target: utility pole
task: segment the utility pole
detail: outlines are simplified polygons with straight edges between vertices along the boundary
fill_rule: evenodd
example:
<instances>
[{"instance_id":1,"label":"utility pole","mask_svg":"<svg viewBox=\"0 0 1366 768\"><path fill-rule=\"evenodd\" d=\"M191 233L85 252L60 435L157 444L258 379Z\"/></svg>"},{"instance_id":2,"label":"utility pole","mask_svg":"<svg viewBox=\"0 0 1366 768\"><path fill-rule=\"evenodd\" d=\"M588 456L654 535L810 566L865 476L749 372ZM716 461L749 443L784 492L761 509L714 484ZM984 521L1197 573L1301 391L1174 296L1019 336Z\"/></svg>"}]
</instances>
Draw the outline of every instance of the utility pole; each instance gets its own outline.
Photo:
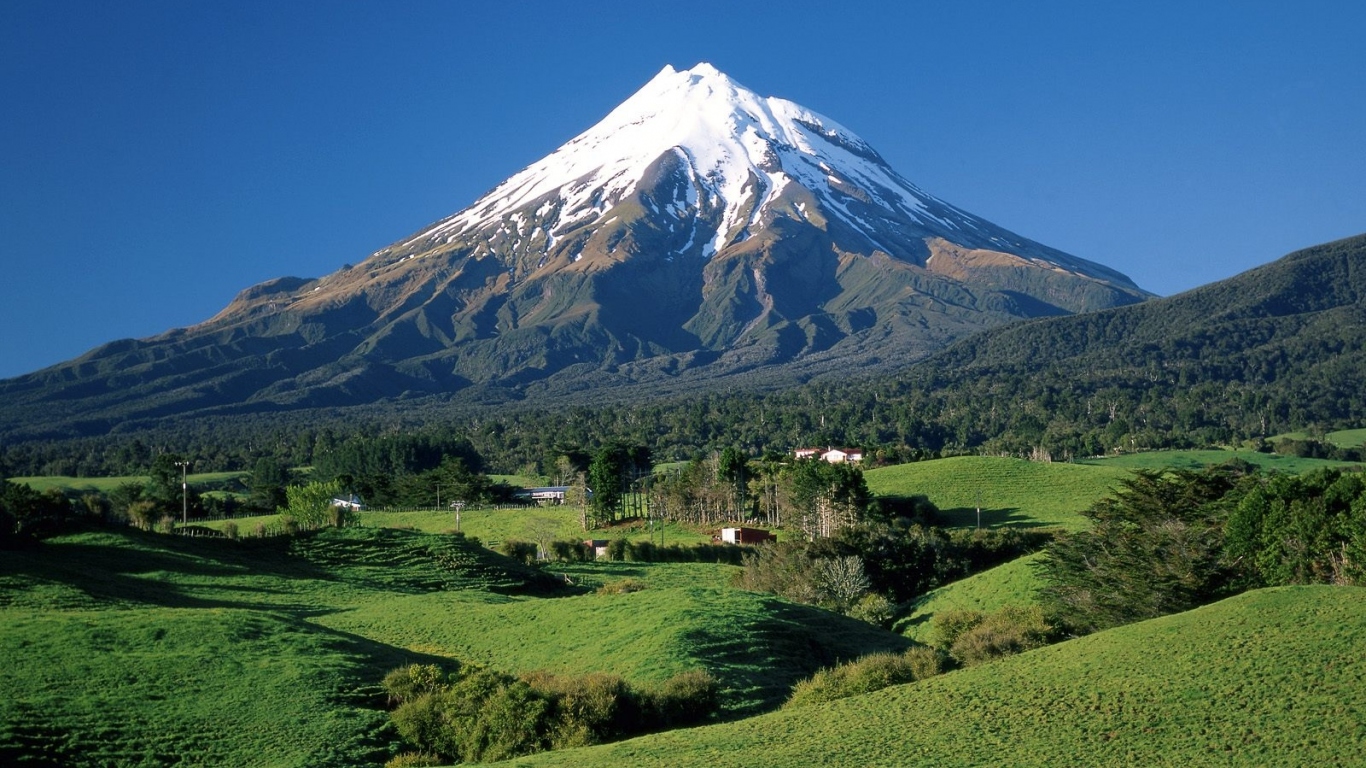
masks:
<instances>
[{"instance_id":1,"label":"utility pole","mask_svg":"<svg viewBox=\"0 0 1366 768\"><path fill-rule=\"evenodd\" d=\"M435 507L438 511L441 507L440 502L440 497L439 493L440 485L438 482L435 487L436 487L436 503Z\"/></svg>"},{"instance_id":2,"label":"utility pole","mask_svg":"<svg viewBox=\"0 0 1366 768\"><path fill-rule=\"evenodd\" d=\"M188 524L188 506L187 499L188 495L187 476L187 470L191 463L189 460L180 460L173 463L182 469L182 524Z\"/></svg>"}]
</instances>

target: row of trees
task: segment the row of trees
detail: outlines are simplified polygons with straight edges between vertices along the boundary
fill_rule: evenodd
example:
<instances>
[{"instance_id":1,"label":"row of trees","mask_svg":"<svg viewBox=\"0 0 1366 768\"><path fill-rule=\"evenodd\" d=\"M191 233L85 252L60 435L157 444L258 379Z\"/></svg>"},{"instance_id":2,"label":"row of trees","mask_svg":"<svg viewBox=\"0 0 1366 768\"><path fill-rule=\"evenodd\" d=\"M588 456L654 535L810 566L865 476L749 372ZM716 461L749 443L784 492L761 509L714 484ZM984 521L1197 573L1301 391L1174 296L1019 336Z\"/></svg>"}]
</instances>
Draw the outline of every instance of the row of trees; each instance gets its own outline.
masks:
<instances>
[{"instance_id":1,"label":"row of trees","mask_svg":"<svg viewBox=\"0 0 1366 768\"><path fill-rule=\"evenodd\" d=\"M813 459L796 461L771 454L752 462L739 449L729 448L708 457L695 459L682 468L653 479L649 489L650 511L658 518L706 526L729 521L752 521L758 524L784 528L808 539L830 537L841 529L861 522L873 501L860 468L850 463L833 464Z\"/></svg>"}]
</instances>

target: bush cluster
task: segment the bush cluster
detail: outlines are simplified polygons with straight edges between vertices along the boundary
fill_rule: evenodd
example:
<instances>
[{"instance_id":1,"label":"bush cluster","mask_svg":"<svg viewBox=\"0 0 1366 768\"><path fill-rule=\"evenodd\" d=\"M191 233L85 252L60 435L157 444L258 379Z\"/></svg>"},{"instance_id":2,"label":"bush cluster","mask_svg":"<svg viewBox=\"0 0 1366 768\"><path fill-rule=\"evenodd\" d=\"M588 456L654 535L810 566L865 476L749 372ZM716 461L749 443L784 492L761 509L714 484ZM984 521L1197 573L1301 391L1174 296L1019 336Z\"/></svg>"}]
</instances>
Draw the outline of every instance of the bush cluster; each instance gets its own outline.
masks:
<instances>
[{"instance_id":1,"label":"bush cluster","mask_svg":"<svg viewBox=\"0 0 1366 768\"><path fill-rule=\"evenodd\" d=\"M574 677L535 672L517 676L467 666L448 673L432 665L412 665L391 671L382 682L391 702L398 704L390 716L400 735L419 750L407 764L419 765L430 756L458 762L488 762L548 750L597 744L656 730L700 723L713 715L718 705L718 685L714 678L702 671L683 672L653 689L635 689L618 676L598 673Z\"/></svg>"},{"instance_id":2,"label":"bush cluster","mask_svg":"<svg viewBox=\"0 0 1366 768\"><path fill-rule=\"evenodd\" d=\"M597 594L606 595L610 595L625 594L642 591L647 588L646 583L640 580L628 578L604 584L596 590Z\"/></svg>"},{"instance_id":3,"label":"bush cluster","mask_svg":"<svg viewBox=\"0 0 1366 768\"><path fill-rule=\"evenodd\" d=\"M868 655L856 661L819 671L811 677L798 683L784 706L788 708L820 703L872 692L894 685L916 682L941 673L945 667L943 655L933 647L915 646L902 653L880 653Z\"/></svg>"},{"instance_id":4,"label":"bush cluster","mask_svg":"<svg viewBox=\"0 0 1366 768\"><path fill-rule=\"evenodd\" d=\"M935 643L940 649L946 650L955 662L963 666L971 666L1047 645L1054 637L1054 628L1047 621L1042 608L1038 606L1019 607L1007 606L991 614L968 610L954 610L941 612L935 616L933 623Z\"/></svg>"}]
</instances>

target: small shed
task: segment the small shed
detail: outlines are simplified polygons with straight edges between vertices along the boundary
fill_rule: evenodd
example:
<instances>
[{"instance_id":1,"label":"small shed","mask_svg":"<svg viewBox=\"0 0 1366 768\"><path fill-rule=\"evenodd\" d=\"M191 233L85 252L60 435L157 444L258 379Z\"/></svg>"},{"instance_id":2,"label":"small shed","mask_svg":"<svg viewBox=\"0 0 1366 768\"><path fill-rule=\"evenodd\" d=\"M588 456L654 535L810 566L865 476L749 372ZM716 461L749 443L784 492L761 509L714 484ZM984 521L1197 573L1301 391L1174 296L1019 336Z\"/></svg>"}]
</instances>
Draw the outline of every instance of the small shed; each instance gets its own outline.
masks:
<instances>
[{"instance_id":1,"label":"small shed","mask_svg":"<svg viewBox=\"0 0 1366 768\"><path fill-rule=\"evenodd\" d=\"M776 536L765 530L754 528L738 527L723 528L721 532L721 542L740 545L755 544L771 541L776 541Z\"/></svg>"},{"instance_id":2,"label":"small shed","mask_svg":"<svg viewBox=\"0 0 1366 768\"><path fill-rule=\"evenodd\" d=\"M593 552L595 559L606 557L610 540L590 539L583 542L584 546Z\"/></svg>"}]
</instances>

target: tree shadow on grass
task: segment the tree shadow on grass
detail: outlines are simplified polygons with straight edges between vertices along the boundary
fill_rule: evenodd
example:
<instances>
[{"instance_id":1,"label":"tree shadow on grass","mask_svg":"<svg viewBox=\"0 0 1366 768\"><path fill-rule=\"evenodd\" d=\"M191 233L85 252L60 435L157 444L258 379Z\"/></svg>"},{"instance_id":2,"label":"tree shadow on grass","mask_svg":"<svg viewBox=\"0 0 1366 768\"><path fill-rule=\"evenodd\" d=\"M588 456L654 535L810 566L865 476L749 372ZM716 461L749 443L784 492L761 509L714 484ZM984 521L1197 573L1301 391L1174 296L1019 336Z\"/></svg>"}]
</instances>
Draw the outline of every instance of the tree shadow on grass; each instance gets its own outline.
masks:
<instances>
[{"instance_id":1,"label":"tree shadow on grass","mask_svg":"<svg viewBox=\"0 0 1366 768\"><path fill-rule=\"evenodd\" d=\"M175 608L232 608L316 615L334 610L325 598L310 599L309 591L331 587L407 595L472 588L495 593L552 594L561 587L552 577L470 543L451 541L433 535L396 533L346 540L343 534L320 532L287 537L233 541L220 539L178 537L120 528L76 540L63 540L8 554L0 563L0 605L41 608L81 608L141 604Z\"/></svg>"},{"instance_id":2,"label":"tree shadow on grass","mask_svg":"<svg viewBox=\"0 0 1366 768\"><path fill-rule=\"evenodd\" d=\"M982 508L980 518L980 526L976 507L957 507L938 511L938 520L941 525L947 527L972 527L995 528L1000 527L1035 528L1056 527L1056 524L1045 523L1022 513L1017 507Z\"/></svg>"},{"instance_id":3,"label":"tree shadow on grass","mask_svg":"<svg viewBox=\"0 0 1366 768\"><path fill-rule=\"evenodd\" d=\"M739 719L775 709L786 700L795 684L822 669L878 652L901 653L913 644L910 640L876 626L816 607L793 603L766 595L762 600L763 617L749 624L726 623L685 633L683 641L722 683L724 694L722 716L726 719Z\"/></svg>"}]
</instances>

